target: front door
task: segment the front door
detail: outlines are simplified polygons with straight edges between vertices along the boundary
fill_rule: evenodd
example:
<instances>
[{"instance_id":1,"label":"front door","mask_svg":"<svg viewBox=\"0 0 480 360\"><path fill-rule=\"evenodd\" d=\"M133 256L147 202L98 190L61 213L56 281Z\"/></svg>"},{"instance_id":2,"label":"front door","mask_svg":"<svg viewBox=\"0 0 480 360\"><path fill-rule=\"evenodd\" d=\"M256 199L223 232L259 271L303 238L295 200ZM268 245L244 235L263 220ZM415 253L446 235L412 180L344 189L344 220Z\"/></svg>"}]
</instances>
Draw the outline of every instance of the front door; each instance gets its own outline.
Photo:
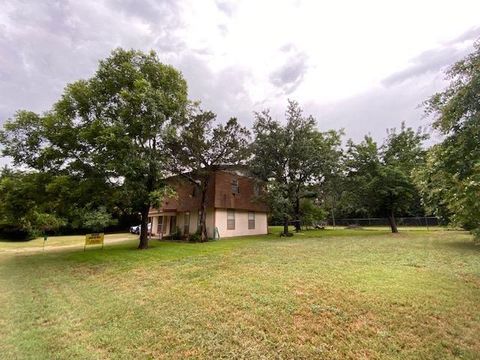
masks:
<instances>
[{"instance_id":1,"label":"front door","mask_svg":"<svg viewBox=\"0 0 480 360\"><path fill-rule=\"evenodd\" d=\"M176 216L171 216L170 219L170 234L176 233Z\"/></svg>"}]
</instances>

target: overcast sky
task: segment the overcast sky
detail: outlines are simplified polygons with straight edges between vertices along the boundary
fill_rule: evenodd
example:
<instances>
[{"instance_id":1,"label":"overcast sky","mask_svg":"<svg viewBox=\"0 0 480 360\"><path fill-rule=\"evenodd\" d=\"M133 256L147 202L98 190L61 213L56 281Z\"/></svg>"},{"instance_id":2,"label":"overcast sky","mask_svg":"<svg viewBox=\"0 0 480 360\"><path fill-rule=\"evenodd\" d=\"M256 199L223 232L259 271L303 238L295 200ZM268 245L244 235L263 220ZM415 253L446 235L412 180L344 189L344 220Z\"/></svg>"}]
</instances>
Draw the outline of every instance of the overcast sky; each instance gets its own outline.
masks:
<instances>
[{"instance_id":1,"label":"overcast sky","mask_svg":"<svg viewBox=\"0 0 480 360\"><path fill-rule=\"evenodd\" d=\"M190 98L201 100L204 108L216 112L221 121L235 115L244 125L252 125L254 112L269 107L281 120L288 98L295 99L317 119L321 130L344 128L348 136L357 140L369 132L377 139L384 137L386 128L398 126L402 120L411 126L427 125L419 105L433 93L445 86L442 70L472 50L473 41L480 36L480 1L267 1L194 1L78 0L74 1L0 0L0 120L1 124L20 108L40 112L48 110L58 98L66 84L93 75L99 61L117 47L157 51L162 61L173 65L182 71L188 82Z\"/></svg>"}]
</instances>

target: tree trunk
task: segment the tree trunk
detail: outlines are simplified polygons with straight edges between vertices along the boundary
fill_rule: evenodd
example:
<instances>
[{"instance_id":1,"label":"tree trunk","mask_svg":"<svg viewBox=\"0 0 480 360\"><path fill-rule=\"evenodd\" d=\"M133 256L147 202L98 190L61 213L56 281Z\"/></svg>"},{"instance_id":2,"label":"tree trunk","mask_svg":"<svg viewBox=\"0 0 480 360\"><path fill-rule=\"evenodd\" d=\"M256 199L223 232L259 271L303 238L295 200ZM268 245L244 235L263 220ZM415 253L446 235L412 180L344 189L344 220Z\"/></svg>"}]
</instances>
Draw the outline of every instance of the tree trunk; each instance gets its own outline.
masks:
<instances>
[{"instance_id":1,"label":"tree trunk","mask_svg":"<svg viewBox=\"0 0 480 360\"><path fill-rule=\"evenodd\" d=\"M151 206L147 206L142 208L141 215L141 220L140 239L138 249L147 249L148 247L148 215L150 207Z\"/></svg>"},{"instance_id":2,"label":"tree trunk","mask_svg":"<svg viewBox=\"0 0 480 360\"><path fill-rule=\"evenodd\" d=\"M289 231L288 230L288 217L285 216L284 219L283 230L283 234L286 235L287 235Z\"/></svg>"},{"instance_id":3,"label":"tree trunk","mask_svg":"<svg viewBox=\"0 0 480 360\"><path fill-rule=\"evenodd\" d=\"M206 242L208 239L208 237L206 225L206 209L207 191L207 187L208 183L203 186L203 189L201 190L201 194L200 215L200 229L201 242Z\"/></svg>"},{"instance_id":4,"label":"tree trunk","mask_svg":"<svg viewBox=\"0 0 480 360\"><path fill-rule=\"evenodd\" d=\"M389 215L388 217L391 228L392 233L398 233L398 229L397 226L396 221L393 210L392 210Z\"/></svg>"},{"instance_id":5,"label":"tree trunk","mask_svg":"<svg viewBox=\"0 0 480 360\"><path fill-rule=\"evenodd\" d=\"M334 230L336 226L335 213L335 207L336 203L335 198L334 196L332 199L332 210L331 208L332 222L332 223Z\"/></svg>"},{"instance_id":6,"label":"tree trunk","mask_svg":"<svg viewBox=\"0 0 480 360\"><path fill-rule=\"evenodd\" d=\"M301 230L300 223L301 225L300 218L300 201L298 197L296 198L295 207L295 231L298 232Z\"/></svg>"}]
</instances>

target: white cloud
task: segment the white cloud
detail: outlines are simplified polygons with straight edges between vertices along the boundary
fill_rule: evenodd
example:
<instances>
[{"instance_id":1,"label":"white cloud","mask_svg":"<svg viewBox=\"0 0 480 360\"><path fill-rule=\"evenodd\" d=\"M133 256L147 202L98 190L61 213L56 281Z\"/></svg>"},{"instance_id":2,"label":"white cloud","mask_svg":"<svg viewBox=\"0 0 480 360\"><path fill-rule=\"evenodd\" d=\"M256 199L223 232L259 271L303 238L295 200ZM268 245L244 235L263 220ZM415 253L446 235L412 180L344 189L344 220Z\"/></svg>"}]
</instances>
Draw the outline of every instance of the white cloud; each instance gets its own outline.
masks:
<instances>
[{"instance_id":1,"label":"white cloud","mask_svg":"<svg viewBox=\"0 0 480 360\"><path fill-rule=\"evenodd\" d=\"M398 125L403 120L412 125L424 124L421 110L416 106L444 85L441 73L444 67L470 51L473 39L480 35L478 26L479 2L466 0L457 2L427 1L335 1L325 2L300 0L270 1L245 0L241 2L225 0L196 1L192 0L176 1L93 0L71 1L0 0L0 122L13 115L17 109L29 109L40 112L49 109L67 83L90 76L95 70L98 62L117 46L145 50L156 49L162 60L179 68L188 80L191 98L203 100L204 107L218 113L220 121L234 115L249 126L253 120L253 112L269 106L273 113L283 117L287 97L296 99L318 118L321 128L344 127L349 136L357 138L368 132L383 137L386 128Z\"/></svg>"}]
</instances>

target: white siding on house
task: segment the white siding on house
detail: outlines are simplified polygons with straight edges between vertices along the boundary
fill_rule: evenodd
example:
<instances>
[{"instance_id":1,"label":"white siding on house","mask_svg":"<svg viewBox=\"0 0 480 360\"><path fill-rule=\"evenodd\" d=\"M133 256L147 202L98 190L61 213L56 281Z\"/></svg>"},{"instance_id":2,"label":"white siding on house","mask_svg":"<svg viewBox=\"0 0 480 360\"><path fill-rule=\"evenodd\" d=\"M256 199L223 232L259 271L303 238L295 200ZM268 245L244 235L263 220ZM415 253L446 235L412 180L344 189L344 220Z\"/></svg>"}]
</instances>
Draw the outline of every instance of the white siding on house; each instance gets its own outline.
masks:
<instances>
[{"instance_id":1,"label":"white siding on house","mask_svg":"<svg viewBox=\"0 0 480 360\"><path fill-rule=\"evenodd\" d=\"M207 209L206 220L207 232L208 238L213 238L215 226L217 227L221 238L236 236L268 234L267 219L267 213L259 212L254 212L255 225L255 229L248 229L249 215L252 211L234 210L235 225L235 229L227 230L227 209ZM177 229L170 229L170 216L176 216L176 225L180 230L183 236L185 217L185 212L171 213L163 213L166 218L164 225L165 226L164 235L169 235ZM198 210L190 211L189 233L194 234L198 228ZM162 219L162 215L154 215L152 218L152 231L154 235L159 236L157 231L158 227L158 222Z\"/></svg>"},{"instance_id":2,"label":"white siding on house","mask_svg":"<svg viewBox=\"0 0 480 360\"><path fill-rule=\"evenodd\" d=\"M214 234L214 230L215 226L214 222L215 218L215 210L213 209L208 209L206 215L206 221L207 231L208 237L213 238Z\"/></svg>"},{"instance_id":3,"label":"white siding on house","mask_svg":"<svg viewBox=\"0 0 480 360\"><path fill-rule=\"evenodd\" d=\"M214 227L213 223L214 219L214 213L213 209L207 209L206 217L207 235L209 237L213 237L213 233ZM193 234L197 231L198 227L198 219L199 217L198 210L190 211L189 234ZM183 235L185 212L177 212L177 225L181 230Z\"/></svg>"},{"instance_id":4,"label":"white siding on house","mask_svg":"<svg viewBox=\"0 0 480 360\"><path fill-rule=\"evenodd\" d=\"M156 215L154 216L152 216L151 227L152 234L156 234L157 232L158 220L158 216Z\"/></svg>"},{"instance_id":5,"label":"white siding on house","mask_svg":"<svg viewBox=\"0 0 480 360\"><path fill-rule=\"evenodd\" d=\"M267 219L267 213L261 212L255 212L255 229L248 229L248 215L249 211L235 210L235 230L227 230L227 209L215 209L215 226L219 229L220 238L230 237L234 236L253 235L268 234Z\"/></svg>"}]
</instances>

